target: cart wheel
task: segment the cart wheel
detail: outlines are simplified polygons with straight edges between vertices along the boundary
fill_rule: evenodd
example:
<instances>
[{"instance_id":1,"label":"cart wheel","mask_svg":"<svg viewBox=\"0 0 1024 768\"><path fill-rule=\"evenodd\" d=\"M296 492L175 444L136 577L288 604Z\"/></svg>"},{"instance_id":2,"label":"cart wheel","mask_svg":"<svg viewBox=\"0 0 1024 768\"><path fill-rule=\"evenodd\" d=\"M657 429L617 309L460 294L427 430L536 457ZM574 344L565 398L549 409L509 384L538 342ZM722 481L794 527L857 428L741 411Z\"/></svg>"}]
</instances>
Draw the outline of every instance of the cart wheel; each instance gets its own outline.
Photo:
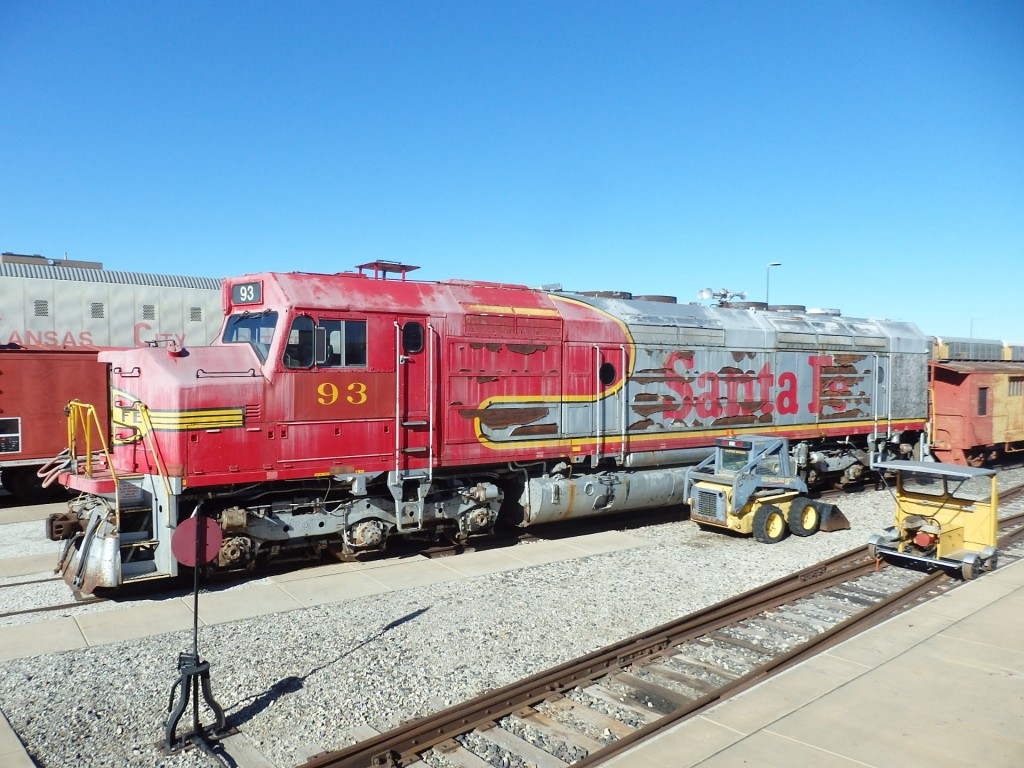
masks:
<instances>
[{"instance_id":1,"label":"cart wheel","mask_svg":"<svg viewBox=\"0 0 1024 768\"><path fill-rule=\"evenodd\" d=\"M811 500L804 497L798 497L793 501L789 511L788 524L789 529L793 534L803 537L812 535L820 529L821 517L819 509Z\"/></svg>"},{"instance_id":2,"label":"cart wheel","mask_svg":"<svg viewBox=\"0 0 1024 768\"><path fill-rule=\"evenodd\" d=\"M986 559L983 566L984 570L990 572L996 569L998 562L998 553L994 553Z\"/></svg>"},{"instance_id":3,"label":"cart wheel","mask_svg":"<svg viewBox=\"0 0 1024 768\"><path fill-rule=\"evenodd\" d=\"M980 564L979 559L976 553L970 553L965 556L962 562L961 571L962 578L965 580L970 580L980 573Z\"/></svg>"},{"instance_id":4,"label":"cart wheel","mask_svg":"<svg viewBox=\"0 0 1024 768\"><path fill-rule=\"evenodd\" d=\"M755 513L752 527L754 538L763 543L775 543L781 540L785 535L787 528L785 516L777 506L768 504L760 507Z\"/></svg>"}]
</instances>

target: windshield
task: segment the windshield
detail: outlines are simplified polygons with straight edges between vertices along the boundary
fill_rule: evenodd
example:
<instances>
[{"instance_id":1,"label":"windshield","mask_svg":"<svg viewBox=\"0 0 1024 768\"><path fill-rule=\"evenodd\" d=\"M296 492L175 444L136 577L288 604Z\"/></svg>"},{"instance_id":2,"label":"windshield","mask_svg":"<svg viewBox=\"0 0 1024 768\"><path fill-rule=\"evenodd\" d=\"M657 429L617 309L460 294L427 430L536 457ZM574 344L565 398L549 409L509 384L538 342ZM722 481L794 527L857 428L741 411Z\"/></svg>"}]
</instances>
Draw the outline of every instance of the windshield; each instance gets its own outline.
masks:
<instances>
[{"instance_id":1,"label":"windshield","mask_svg":"<svg viewBox=\"0 0 1024 768\"><path fill-rule=\"evenodd\" d=\"M278 313L270 310L258 313L243 312L229 316L222 337L222 343L248 343L253 347L262 362L266 361L276 325Z\"/></svg>"},{"instance_id":2,"label":"windshield","mask_svg":"<svg viewBox=\"0 0 1024 768\"><path fill-rule=\"evenodd\" d=\"M721 466L721 471L728 472L737 472L745 466L749 459L747 450L738 450L722 449L720 454Z\"/></svg>"}]
</instances>

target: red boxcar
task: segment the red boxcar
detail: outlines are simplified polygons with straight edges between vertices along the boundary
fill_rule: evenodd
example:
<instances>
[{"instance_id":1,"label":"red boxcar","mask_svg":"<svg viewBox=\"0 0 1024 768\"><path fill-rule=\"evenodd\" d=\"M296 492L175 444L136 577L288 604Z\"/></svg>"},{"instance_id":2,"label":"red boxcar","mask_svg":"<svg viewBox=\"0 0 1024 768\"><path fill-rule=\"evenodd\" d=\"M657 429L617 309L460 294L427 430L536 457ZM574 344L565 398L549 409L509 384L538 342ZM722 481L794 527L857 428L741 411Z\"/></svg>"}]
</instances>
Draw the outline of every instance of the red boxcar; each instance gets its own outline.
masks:
<instances>
[{"instance_id":1,"label":"red boxcar","mask_svg":"<svg viewBox=\"0 0 1024 768\"><path fill-rule=\"evenodd\" d=\"M46 495L37 476L38 468L54 457L67 443L67 419L63 406L70 400L76 398L95 405L100 420L110 419L107 404L108 381L97 358L98 350L78 349L58 350L36 349L0 349L0 462L2 469L0 476L4 488L21 499L35 499ZM63 495L63 489L57 483L52 490Z\"/></svg>"}]
</instances>

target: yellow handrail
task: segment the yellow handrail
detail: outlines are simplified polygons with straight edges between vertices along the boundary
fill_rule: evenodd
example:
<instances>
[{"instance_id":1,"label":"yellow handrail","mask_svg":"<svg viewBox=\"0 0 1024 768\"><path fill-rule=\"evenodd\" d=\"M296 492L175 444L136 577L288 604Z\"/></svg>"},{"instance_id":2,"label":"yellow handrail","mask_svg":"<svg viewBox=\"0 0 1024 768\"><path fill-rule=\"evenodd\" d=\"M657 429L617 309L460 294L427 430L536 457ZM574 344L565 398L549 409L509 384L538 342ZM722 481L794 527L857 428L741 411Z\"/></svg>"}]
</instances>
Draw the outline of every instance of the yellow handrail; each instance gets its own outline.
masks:
<instances>
[{"instance_id":1,"label":"yellow handrail","mask_svg":"<svg viewBox=\"0 0 1024 768\"><path fill-rule=\"evenodd\" d=\"M157 467L158 473L163 483L167 497L171 497L171 491L166 471L163 466L163 462L153 436L154 431L149 412L148 406L139 401L137 406L145 429L143 433L145 439L152 453Z\"/></svg>"},{"instance_id":2,"label":"yellow handrail","mask_svg":"<svg viewBox=\"0 0 1024 768\"><path fill-rule=\"evenodd\" d=\"M115 492L119 499L119 481L95 406L72 399L68 404L66 411L68 415L68 436L69 456L73 462L74 472L78 472L77 461L80 429L84 432L85 452L85 476L91 478L93 470L92 425L95 424L107 467L115 483ZM145 441L154 458L158 472L168 497L171 492L166 470L158 448L153 437L154 430L147 405L137 401L137 407L143 427L142 434Z\"/></svg>"},{"instance_id":3,"label":"yellow handrail","mask_svg":"<svg viewBox=\"0 0 1024 768\"><path fill-rule=\"evenodd\" d=\"M113 467L109 450L95 406L75 400L70 400L66 408L66 412L68 416L68 443L69 457L76 473L78 472L78 464L79 426L84 432L85 449L83 454L85 458L85 477L92 477L93 450L92 445L92 425L95 424L100 443L107 466L115 482L119 480Z\"/></svg>"}]
</instances>

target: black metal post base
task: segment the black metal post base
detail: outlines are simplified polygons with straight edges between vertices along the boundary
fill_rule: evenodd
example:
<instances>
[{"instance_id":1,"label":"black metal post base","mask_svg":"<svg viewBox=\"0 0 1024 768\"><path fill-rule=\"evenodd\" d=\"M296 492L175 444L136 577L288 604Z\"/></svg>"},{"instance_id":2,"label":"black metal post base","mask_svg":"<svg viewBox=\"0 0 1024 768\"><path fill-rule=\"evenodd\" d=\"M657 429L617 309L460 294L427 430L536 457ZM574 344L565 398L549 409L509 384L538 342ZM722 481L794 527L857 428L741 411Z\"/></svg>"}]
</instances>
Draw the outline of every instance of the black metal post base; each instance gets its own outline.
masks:
<instances>
[{"instance_id":1,"label":"black metal post base","mask_svg":"<svg viewBox=\"0 0 1024 768\"><path fill-rule=\"evenodd\" d=\"M195 746L205 753L211 754L210 740L217 740L225 731L225 716L223 710L213 698L210 680L210 662L201 661L197 653L179 653L178 668L180 673L178 681L172 685L168 707L169 718L165 727L164 750L170 754L191 746ZM216 720L214 727L210 731L201 725L199 719L199 698L200 686L205 703L214 713ZM177 726L191 699L193 715L193 730L180 736L176 736ZM178 704L174 704L176 688L179 695Z\"/></svg>"}]
</instances>

